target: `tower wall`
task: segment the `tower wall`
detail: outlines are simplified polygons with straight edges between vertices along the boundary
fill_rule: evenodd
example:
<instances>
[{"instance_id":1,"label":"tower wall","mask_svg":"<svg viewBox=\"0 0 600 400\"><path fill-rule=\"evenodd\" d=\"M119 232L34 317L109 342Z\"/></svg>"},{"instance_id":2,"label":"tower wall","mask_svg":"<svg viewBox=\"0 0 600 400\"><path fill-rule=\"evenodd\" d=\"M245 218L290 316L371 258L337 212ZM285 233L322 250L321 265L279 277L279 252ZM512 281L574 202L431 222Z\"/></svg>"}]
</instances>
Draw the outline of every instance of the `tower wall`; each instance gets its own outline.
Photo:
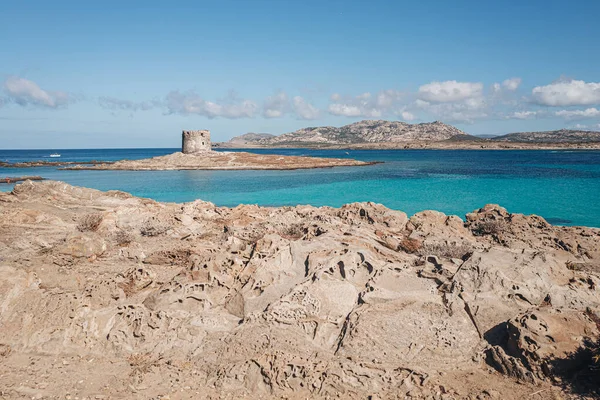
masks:
<instances>
[{"instance_id":1,"label":"tower wall","mask_svg":"<svg viewBox=\"0 0 600 400\"><path fill-rule=\"evenodd\" d=\"M184 130L182 133L182 152L185 154L192 154L204 152L211 151L210 130L196 130L192 131Z\"/></svg>"}]
</instances>

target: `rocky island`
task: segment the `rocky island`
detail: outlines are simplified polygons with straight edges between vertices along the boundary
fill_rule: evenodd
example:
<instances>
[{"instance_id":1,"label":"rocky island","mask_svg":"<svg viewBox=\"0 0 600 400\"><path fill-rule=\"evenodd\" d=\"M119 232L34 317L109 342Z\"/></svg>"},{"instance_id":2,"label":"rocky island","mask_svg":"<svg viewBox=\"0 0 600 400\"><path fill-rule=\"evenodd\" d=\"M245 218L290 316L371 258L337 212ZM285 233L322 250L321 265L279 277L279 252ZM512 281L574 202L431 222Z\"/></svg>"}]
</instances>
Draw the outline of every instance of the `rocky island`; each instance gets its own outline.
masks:
<instances>
[{"instance_id":1,"label":"rocky island","mask_svg":"<svg viewBox=\"0 0 600 400\"><path fill-rule=\"evenodd\" d=\"M512 214L498 205L488 205L461 218L427 210L410 216L374 203L354 203L339 208L303 206L272 208L244 205L229 209L198 200L187 204L162 203L116 191L103 192L54 181L24 182L0 197L0 398L35 398L107 399L111 398L194 399L240 398L449 399L517 399L598 398L599 369L594 369L600 325L600 229L553 226L540 217Z\"/></svg>"},{"instance_id":2,"label":"rocky island","mask_svg":"<svg viewBox=\"0 0 600 400\"><path fill-rule=\"evenodd\" d=\"M240 152L219 152L211 150L210 132L206 130L182 132L182 152L140 160L123 160L115 162L105 163L74 165L69 165L64 169L75 170L285 170L300 169L323 168L341 166L364 166L374 164L373 162L366 162L350 159L309 157L305 156L289 156Z\"/></svg>"},{"instance_id":3,"label":"rocky island","mask_svg":"<svg viewBox=\"0 0 600 400\"><path fill-rule=\"evenodd\" d=\"M600 149L600 132L576 130L562 130L543 132L532 132L516 133L490 138L483 138L470 135L452 126L439 121L414 124L399 121L365 120L340 127L329 126L304 128L293 132L277 135L250 133L235 137L227 142L214 144L221 148L297 148L344 149L470 149L474 150L485 149Z\"/></svg>"}]
</instances>

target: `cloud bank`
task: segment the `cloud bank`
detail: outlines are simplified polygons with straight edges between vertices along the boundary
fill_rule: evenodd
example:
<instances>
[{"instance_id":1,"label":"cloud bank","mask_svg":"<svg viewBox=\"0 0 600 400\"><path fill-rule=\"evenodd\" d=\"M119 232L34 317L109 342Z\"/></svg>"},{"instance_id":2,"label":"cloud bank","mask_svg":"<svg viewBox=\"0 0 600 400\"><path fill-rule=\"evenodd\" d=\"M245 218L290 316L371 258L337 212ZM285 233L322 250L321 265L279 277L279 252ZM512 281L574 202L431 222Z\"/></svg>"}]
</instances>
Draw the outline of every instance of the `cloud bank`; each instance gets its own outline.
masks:
<instances>
[{"instance_id":1,"label":"cloud bank","mask_svg":"<svg viewBox=\"0 0 600 400\"><path fill-rule=\"evenodd\" d=\"M125 111L132 113L157 109L165 114L196 115L211 119L220 118L228 119L261 118L269 119L289 117L301 120L317 120L327 115L339 117L373 119L393 118L408 121L429 121L433 119L453 123L470 123L480 120L527 120L545 118L572 120L591 120L591 127L600 121L600 83L562 78L548 84L532 87L529 93L524 89L522 79L518 77L511 77L486 86L481 82L452 80L434 81L420 85L416 90L408 91L390 88L372 92L364 92L356 94L333 93L318 106L303 97L280 90L261 100L241 98L232 92L223 98L211 100L192 90L185 91L173 90L160 99L135 101L108 96L97 97L94 101L101 107L112 112ZM65 91L49 90L35 82L18 76L11 76L3 82L0 98L0 107L19 106L29 108L57 109L66 107L78 99Z\"/></svg>"},{"instance_id":2,"label":"cloud bank","mask_svg":"<svg viewBox=\"0 0 600 400\"><path fill-rule=\"evenodd\" d=\"M14 76L10 76L4 83L4 91L6 95L4 103L13 102L21 106L41 107L55 109L66 105L74 100L70 95L65 92L59 91L50 91L42 89L39 85L32 81L27 79Z\"/></svg>"},{"instance_id":3,"label":"cloud bank","mask_svg":"<svg viewBox=\"0 0 600 400\"><path fill-rule=\"evenodd\" d=\"M263 111L262 115L266 118L275 118L282 117L289 109L289 100L287 95L284 91L280 91L272 96L266 98L263 107Z\"/></svg>"},{"instance_id":4,"label":"cloud bank","mask_svg":"<svg viewBox=\"0 0 600 400\"><path fill-rule=\"evenodd\" d=\"M253 118L259 109L258 105L254 101L239 99L233 94L223 101L215 102L205 100L193 91L183 93L179 91L171 91L166 97L165 105L167 110L167 114L196 115L204 116L210 119L217 118L239 119L240 118Z\"/></svg>"},{"instance_id":5,"label":"cloud bank","mask_svg":"<svg viewBox=\"0 0 600 400\"><path fill-rule=\"evenodd\" d=\"M579 80L561 80L545 86L538 86L533 88L532 93L534 101L538 104L546 106L576 106L600 104L600 83L591 82L587 82Z\"/></svg>"},{"instance_id":6,"label":"cloud bank","mask_svg":"<svg viewBox=\"0 0 600 400\"><path fill-rule=\"evenodd\" d=\"M477 98L482 96L483 88L483 84L478 82L459 82L452 80L453 81L433 82L420 86L418 90L418 98L427 102L440 103L444 103L461 101L473 98Z\"/></svg>"},{"instance_id":7,"label":"cloud bank","mask_svg":"<svg viewBox=\"0 0 600 400\"><path fill-rule=\"evenodd\" d=\"M596 118L600 118L600 110L593 108L589 108L584 110L561 110L554 113L558 116L568 119L581 119Z\"/></svg>"},{"instance_id":8,"label":"cloud bank","mask_svg":"<svg viewBox=\"0 0 600 400\"><path fill-rule=\"evenodd\" d=\"M306 101L303 97L299 96L295 96L293 99L293 108L294 112L299 119L307 120L311 120L318 119L321 114L319 109L318 109L310 103Z\"/></svg>"}]
</instances>

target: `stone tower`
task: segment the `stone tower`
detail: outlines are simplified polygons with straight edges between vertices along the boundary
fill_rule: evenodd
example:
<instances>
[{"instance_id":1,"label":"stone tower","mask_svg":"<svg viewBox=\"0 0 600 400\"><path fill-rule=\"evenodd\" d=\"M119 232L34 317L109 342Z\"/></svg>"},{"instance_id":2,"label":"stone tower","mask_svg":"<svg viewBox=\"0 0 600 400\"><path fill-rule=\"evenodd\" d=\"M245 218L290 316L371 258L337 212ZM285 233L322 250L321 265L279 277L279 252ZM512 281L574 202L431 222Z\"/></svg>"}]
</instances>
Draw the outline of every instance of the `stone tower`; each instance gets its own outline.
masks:
<instances>
[{"instance_id":1,"label":"stone tower","mask_svg":"<svg viewBox=\"0 0 600 400\"><path fill-rule=\"evenodd\" d=\"M192 131L184 130L182 133L182 152L185 154L193 154L211 151L210 132L209 130L198 130Z\"/></svg>"}]
</instances>

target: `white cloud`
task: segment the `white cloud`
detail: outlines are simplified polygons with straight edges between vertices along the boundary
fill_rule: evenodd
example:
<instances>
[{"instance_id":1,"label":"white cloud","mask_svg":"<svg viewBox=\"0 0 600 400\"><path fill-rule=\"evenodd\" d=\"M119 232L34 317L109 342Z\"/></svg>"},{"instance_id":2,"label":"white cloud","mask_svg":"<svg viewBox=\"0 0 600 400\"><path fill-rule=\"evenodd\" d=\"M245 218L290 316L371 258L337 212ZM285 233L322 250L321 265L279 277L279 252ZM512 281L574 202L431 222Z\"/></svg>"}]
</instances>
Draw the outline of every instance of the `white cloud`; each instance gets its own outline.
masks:
<instances>
[{"instance_id":1,"label":"white cloud","mask_svg":"<svg viewBox=\"0 0 600 400\"><path fill-rule=\"evenodd\" d=\"M414 103L416 107L425 109L431 105L432 104L428 102L420 99L416 99Z\"/></svg>"},{"instance_id":2,"label":"white cloud","mask_svg":"<svg viewBox=\"0 0 600 400\"><path fill-rule=\"evenodd\" d=\"M266 118L275 118L280 117L292 110L298 119L311 120L317 119L320 115L320 110L308 102L301 96L296 96L292 98L291 107L288 96L285 92L281 91L273 96L268 97L265 101L263 108L263 116Z\"/></svg>"},{"instance_id":3,"label":"white cloud","mask_svg":"<svg viewBox=\"0 0 600 400\"><path fill-rule=\"evenodd\" d=\"M513 77L515 78L510 78L505 80L501 83L493 83L491 87L491 91L492 95L502 95L514 92L520 87L522 81L521 78Z\"/></svg>"},{"instance_id":4,"label":"white cloud","mask_svg":"<svg viewBox=\"0 0 600 400\"><path fill-rule=\"evenodd\" d=\"M382 110L375 108L368 107L367 105L356 105L340 103L334 103L329 105L328 112L333 115L351 117L381 118L383 114Z\"/></svg>"},{"instance_id":5,"label":"white cloud","mask_svg":"<svg viewBox=\"0 0 600 400\"><path fill-rule=\"evenodd\" d=\"M237 98L234 94L230 94L228 98L215 102L207 101L194 92L185 92L173 91L168 94L164 103L163 103L167 110L167 114L178 114L187 115L192 114L201 115L210 118L218 118L218 117L230 119L249 118L255 118L259 112L264 118L279 118L291 112L295 114L297 118L305 120L311 120L319 118L321 114L320 110L300 96L295 96L290 100L289 96L284 91L280 91L273 95L266 98L261 111L258 105L253 100L245 100Z\"/></svg>"},{"instance_id":6,"label":"white cloud","mask_svg":"<svg viewBox=\"0 0 600 400\"><path fill-rule=\"evenodd\" d=\"M418 90L418 98L425 101L438 103L455 102L477 97L481 97L483 93L483 84L476 82L459 82L452 80L453 81L433 82L421 86Z\"/></svg>"},{"instance_id":7,"label":"white cloud","mask_svg":"<svg viewBox=\"0 0 600 400\"><path fill-rule=\"evenodd\" d=\"M474 107L464 103L451 103L435 104L428 103L422 104L420 108L427 112L436 119L448 122L466 122L471 123L478 119L483 119L488 117L489 115L485 108L480 106Z\"/></svg>"},{"instance_id":8,"label":"white cloud","mask_svg":"<svg viewBox=\"0 0 600 400\"><path fill-rule=\"evenodd\" d=\"M166 98L166 106L169 114L181 114L185 115L192 114L201 115L212 119L220 117L229 119L250 118L254 117L258 109L257 104L250 100L237 99L234 95L230 95L229 98L219 103L204 100L200 96L193 92L182 93L178 91L171 91Z\"/></svg>"},{"instance_id":9,"label":"white cloud","mask_svg":"<svg viewBox=\"0 0 600 400\"><path fill-rule=\"evenodd\" d=\"M600 104L600 83L588 82L577 80L560 80L545 86L540 86L533 88L532 95L535 102L542 105L553 106L568 106L585 105Z\"/></svg>"},{"instance_id":10,"label":"white cloud","mask_svg":"<svg viewBox=\"0 0 600 400\"><path fill-rule=\"evenodd\" d=\"M396 90L388 89L389 90L384 90L378 93L376 100L376 105L381 108L392 107L396 103L400 101L402 97L402 93Z\"/></svg>"},{"instance_id":11,"label":"white cloud","mask_svg":"<svg viewBox=\"0 0 600 400\"><path fill-rule=\"evenodd\" d=\"M320 115L320 111L315 107L300 96L295 96L293 99L293 107L294 111L298 118L306 120L310 120L317 119Z\"/></svg>"},{"instance_id":12,"label":"white cloud","mask_svg":"<svg viewBox=\"0 0 600 400\"><path fill-rule=\"evenodd\" d=\"M523 112L516 112L508 114L513 109L518 107L522 100L517 99L517 92L522 82L521 78L513 77L500 82L494 83L485 90L482 82L461 82L454 80L439 82L433 82L420 86L416 94L416 100L410 105L406 107L408 111L421 110L430 118L441 120L447 122L466 122L471 123L477 120L495 118L515 118L520 119L531 118L534 114Z\"/></svg>"},{"instance_id":13,"label":"white cloud","mask_svg":"<svg viewBox=\"0 0 600 400\"><path fill-rule=\"evenodd\" d=\"M265 118L277 118L282 116L288 111L289 107L289 102L287 94L283 91L278 91L275 95L267 97L264 103L263 108L263 113L262 113Z\"/></svg>"},{"instance_id":14,"label":"white cloud","mask_svg":"<svg viewBox=\"0 0 600 400\"><path fill-rule=\"evenodd\" d=\"M116 111L120 110L125 111L144 111L149 110L159 105L160 103L156 101L149 101L137 102L126 100L119 99L112 97L99 97L98 100L99 105L103 108Z\"/></svg>"},{"instance_id":15,"label":"white cloud","mask_svg":"<svg viewBox=\"0 0 600 400\"><path fill-rule=\"evenodd\" d=\"M465 98L452 102L432 102L418 99L414 102L413 106L428 113L434 118L449 122L473 122L474 120L488 117L487 109L488 105L484 97L480 95L475 97Z\"/></svg>"},{"instance_id":16,"label":"white cloud","mask_svg":"<svg viewBox=\"0 0 600 400\"><path fill-rule=\"evenodd\" d=\"M522 81L521 78L515 78L517 77L513 78L507 79L502 82L502 87L506 89L506 90L513 91L517 90L520 85Z\"/></svg>"},{"instance_id":17,"label":"white cloud","mask_svg":"<svg viewBox=\"0 0 600 400\"><path fill-rule=\"evenodd\" d=\"M400 114L403 120L407 121L411 121L415 119L416 118L415 115L410 112L406 111L402 111Z\"/></svg>"},{"instance_id":18,"label":"white cloud","mask_svg":"<svg viewBox=\"0 0 600 400\"><path fill-rule=\"evenodd\" d=\"M595 108L589 108L584 110L561 110L556 112L555 115L561 117L568 119L577 119L596 118L600 117L600 110Z\"/></svg>"},{"instance_id":19,"label":"white cloud","mask_svg":"<svg viewBox=\"0 0 600 400\"><path fill-rule=\"evenodd\" d=\"M514 112L506 117L508 119L518 119L523 120L530 119L534 118L540 114L540 112L538 111L516 111L518 112Z\"/></svg>"},{"instance_id":20,"label":"white cloud","mask_svg":"<svg viewBox=\"0 0 600 400\"><path fill-rule=\"evenodd\" d=\"M376 118L380 118L388 114L392 115L397 113L398 106L402 96L400 92L391 89L381 91L374 95L369 92L366 92L353 97L349 96L342 96L336 93L331 96L332 103L328 107L327 111L333 115L351 117Z\"/></svg>"},{"instance_id":21,"label":"white cloud","mask_svg":"<svg viewBox=\"0 0 600 400\"><path fill-rule=\"evenodd\" d=\"M60 91L46 91L39 87L35 82L22 78L11 76L4 83L4 88L8 99L22 106L28 106L26 105L56 108L66 105L73 100L67 93Z\"/></svg>"},{"instance_id":22,"label":"white cloud","mask_svg":"<svg viewBox=\"0 0 600 400\"><path fill-rule=\"evenodd\" d=\"M571 127L571 129L586 130L592 130L596 131L600 130L600 123L589 126L591 125L579 124L575 124L575 125Z\"/></svg>"},{"instance_id":23,"label":"white cloud","mask_svg":"<svg viewBox=\"0 0 600 400\"><path fill-rule=\"evenodd\" d=\"M346 104L334 103L329 105L328 110L329 113L334 115L352 117L356 117L363 116L363 113L359 106L354 106Z\"/></svg>"}]
</instances>

